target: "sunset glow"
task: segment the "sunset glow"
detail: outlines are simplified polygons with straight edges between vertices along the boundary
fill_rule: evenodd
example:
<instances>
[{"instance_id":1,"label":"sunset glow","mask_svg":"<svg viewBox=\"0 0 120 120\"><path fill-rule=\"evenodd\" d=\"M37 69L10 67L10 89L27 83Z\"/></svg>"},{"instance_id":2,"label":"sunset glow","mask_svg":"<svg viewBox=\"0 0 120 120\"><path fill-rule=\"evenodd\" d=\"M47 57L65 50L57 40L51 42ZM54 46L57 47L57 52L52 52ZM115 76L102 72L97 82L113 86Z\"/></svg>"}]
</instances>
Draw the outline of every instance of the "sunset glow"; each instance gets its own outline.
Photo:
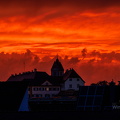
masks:
<instances>
[{"instance_id":1,"label":"sunset glow","mask_svg":"<svg viewBox=\"0 0 120 120\"><path fill-rule=\"evenodd\" d=\"M108 61L103 64L108 68L112 65L105 64L110 61L108 60L114 51L114 55L111 59L110 63L114 66L118 66L120 59L119 60L120 48L120 0L111 0L107 1L101 0L74 0L76 1L68 0L25 0L26 1L18 0L5 0L4 2L0 0L0 53L4 52L4 56L5 55L9 54L9 56L13 53L21 55L27 52L25 50L30 50L32 54L38 56L42 62L46 62L46 57L48 61L55 57L58 53L64 64L68 61L65 61L65 57L68 56L69 59L74 58L78 58L79 63L78 64L78 69L76 66L77 71L86 79L91 75L85 75L86 71L79 70L79 65L80 66L89 61L95 59L90 63L94 66L97 66L97 68L101 67L100 61L104 60ZM116 75L113 75L113 80L118 81L120 77L116 72ZM87 49L86 55L83 57L81 52L84 48ZM97 81L95 75L92 82ZM33 68L38 65L28 68L28 70ZM44 65L42 70L46 70ZM100 79L108 79L106 75L106 77ZM94 55L90 55L93 53L94 51ZM21 69L17 71L23 71ZM99 79L100 75L97 75ZM109 79L112 79L110 75ZM83 66L83 68L88 69ZM72 67L75 65L71 66L68 67ZM37 68L41 70L41 68Z\"/></svg>"}]
</instances>

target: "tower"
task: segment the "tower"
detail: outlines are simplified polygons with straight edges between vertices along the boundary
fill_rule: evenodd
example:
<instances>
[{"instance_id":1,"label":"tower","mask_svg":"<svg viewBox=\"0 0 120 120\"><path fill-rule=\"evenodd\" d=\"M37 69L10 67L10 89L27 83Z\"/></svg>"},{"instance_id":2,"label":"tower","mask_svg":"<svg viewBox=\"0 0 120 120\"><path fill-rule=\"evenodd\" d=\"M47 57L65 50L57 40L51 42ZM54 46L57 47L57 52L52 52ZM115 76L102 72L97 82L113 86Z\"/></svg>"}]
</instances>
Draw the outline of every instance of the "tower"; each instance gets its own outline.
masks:
<instances>
[{"instance_id":1,"label":"tower","mask_svg":"<svg viewBox=\"0 0 120 120\"><path fill-rule=\"evenodd\" d=\"M55 62L54 62L52 67L51 70L51 76L63 76L64 72L64 69L61 63L58 58L57 58Z\"/></svg>"}]
</instances>

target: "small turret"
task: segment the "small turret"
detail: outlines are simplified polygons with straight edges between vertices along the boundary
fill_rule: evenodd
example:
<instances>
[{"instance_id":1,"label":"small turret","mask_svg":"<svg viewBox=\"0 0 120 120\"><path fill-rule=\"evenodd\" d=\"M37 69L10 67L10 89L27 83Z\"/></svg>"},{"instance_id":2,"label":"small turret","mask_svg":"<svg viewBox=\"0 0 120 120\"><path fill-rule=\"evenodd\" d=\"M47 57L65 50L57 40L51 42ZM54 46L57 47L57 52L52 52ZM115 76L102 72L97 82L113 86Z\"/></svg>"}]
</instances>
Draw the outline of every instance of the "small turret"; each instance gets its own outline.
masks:
<instances>
[{"instance_id":1,"label":"small turret","mask_svg":"<svg viewBox=\"0 0 120 120\"><path fill-rule=\"evenodd\" d=\"M61 63L58 58L57 58L55 62L54 62L52 67L51 70L51 76L63 76L64 72L64 69Z\"/></svg>"}]
</instances>

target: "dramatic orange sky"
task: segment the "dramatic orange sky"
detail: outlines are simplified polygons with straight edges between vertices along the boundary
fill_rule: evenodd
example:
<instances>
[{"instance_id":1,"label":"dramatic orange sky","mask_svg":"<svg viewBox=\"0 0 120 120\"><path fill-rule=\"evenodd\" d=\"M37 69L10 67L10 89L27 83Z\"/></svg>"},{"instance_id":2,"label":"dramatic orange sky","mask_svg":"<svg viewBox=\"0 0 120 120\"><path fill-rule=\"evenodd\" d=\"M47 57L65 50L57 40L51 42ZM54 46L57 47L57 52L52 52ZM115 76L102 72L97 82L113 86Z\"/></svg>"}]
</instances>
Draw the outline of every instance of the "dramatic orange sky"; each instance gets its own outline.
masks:
<instances>
[{"instance_id":1,"label":"dramatic orange sky","mask_svg":"<svg viewBox=\"0 0 120 120\"><path fill-rule=\"evenodd\" d=\"M1 75L1 80L5 80L10 74L23 71L24 70L18 66L21 66L16 59L17 59L15 55L20 56L27 54L32 54L31 60L33 60L33 55L37 59L39 64L42 64L43 61L49 63L50 59L54 61L54 56L58 54L61 56L61 60L64 64L66 66L65 69L68 67L74 67L77 71L88 83L95 82L102 80L106 80L110 81L112 79L118 81L120 77L118 71L119 71L120 53L120 0L2 0L0 3L0 63L0 67L5 69ZM27 71L36 67L40 70L45 70L49 73L51 71L46 68L46 64L41 68L37 67L40 65L33 66L30 64L33 67L28 67ZM17 62L18 65L13 65L10 62L11 59L15 59L13 63ZM24 61L25 57L21 57L19 61ZM5 62L5 59L10 59L4 65L3 61ZM52 62L47 66L51 67ZM9 69L7 67L9 66L7 65L12 65ZM70 64L66 63L70 61ZM5 70L8 69L7 73ZM101 71L103 67L103 72ZM11 68L12 71L9 70Z\"/></svg>"}]
</instances>

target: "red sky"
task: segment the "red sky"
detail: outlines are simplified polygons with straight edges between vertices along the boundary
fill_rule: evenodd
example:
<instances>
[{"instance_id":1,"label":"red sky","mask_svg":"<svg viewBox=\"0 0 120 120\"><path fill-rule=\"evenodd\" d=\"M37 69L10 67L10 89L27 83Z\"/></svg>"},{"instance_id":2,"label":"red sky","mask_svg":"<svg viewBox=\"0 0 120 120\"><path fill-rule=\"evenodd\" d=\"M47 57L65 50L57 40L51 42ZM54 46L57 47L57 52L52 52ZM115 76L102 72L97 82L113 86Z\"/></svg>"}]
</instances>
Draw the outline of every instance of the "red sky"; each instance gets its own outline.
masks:
<instances>
[{"instance_id":1,"label":"red sky","mask_svg":"<svg viewBox=\"0 0 120 120\"><path fill-rule=\"evenodd\" d=\"M9 76L10 74L23 71L22 65L27 53L28 59L28 68L26 65L26 70L33 70L36 66L38 70L50 72L49 68L50 68L54 60L53 58L58 54L62 57L60 58L66 69L72 67L76 69L76 70L86 82L88 84L101 80L105 80L110 81L113 79L117 82L120 78L119 72L120 68L120 0L5 0L0 2L0 66L1 70L0 79L5 81Z\"/></svg>"}]
</instances>

